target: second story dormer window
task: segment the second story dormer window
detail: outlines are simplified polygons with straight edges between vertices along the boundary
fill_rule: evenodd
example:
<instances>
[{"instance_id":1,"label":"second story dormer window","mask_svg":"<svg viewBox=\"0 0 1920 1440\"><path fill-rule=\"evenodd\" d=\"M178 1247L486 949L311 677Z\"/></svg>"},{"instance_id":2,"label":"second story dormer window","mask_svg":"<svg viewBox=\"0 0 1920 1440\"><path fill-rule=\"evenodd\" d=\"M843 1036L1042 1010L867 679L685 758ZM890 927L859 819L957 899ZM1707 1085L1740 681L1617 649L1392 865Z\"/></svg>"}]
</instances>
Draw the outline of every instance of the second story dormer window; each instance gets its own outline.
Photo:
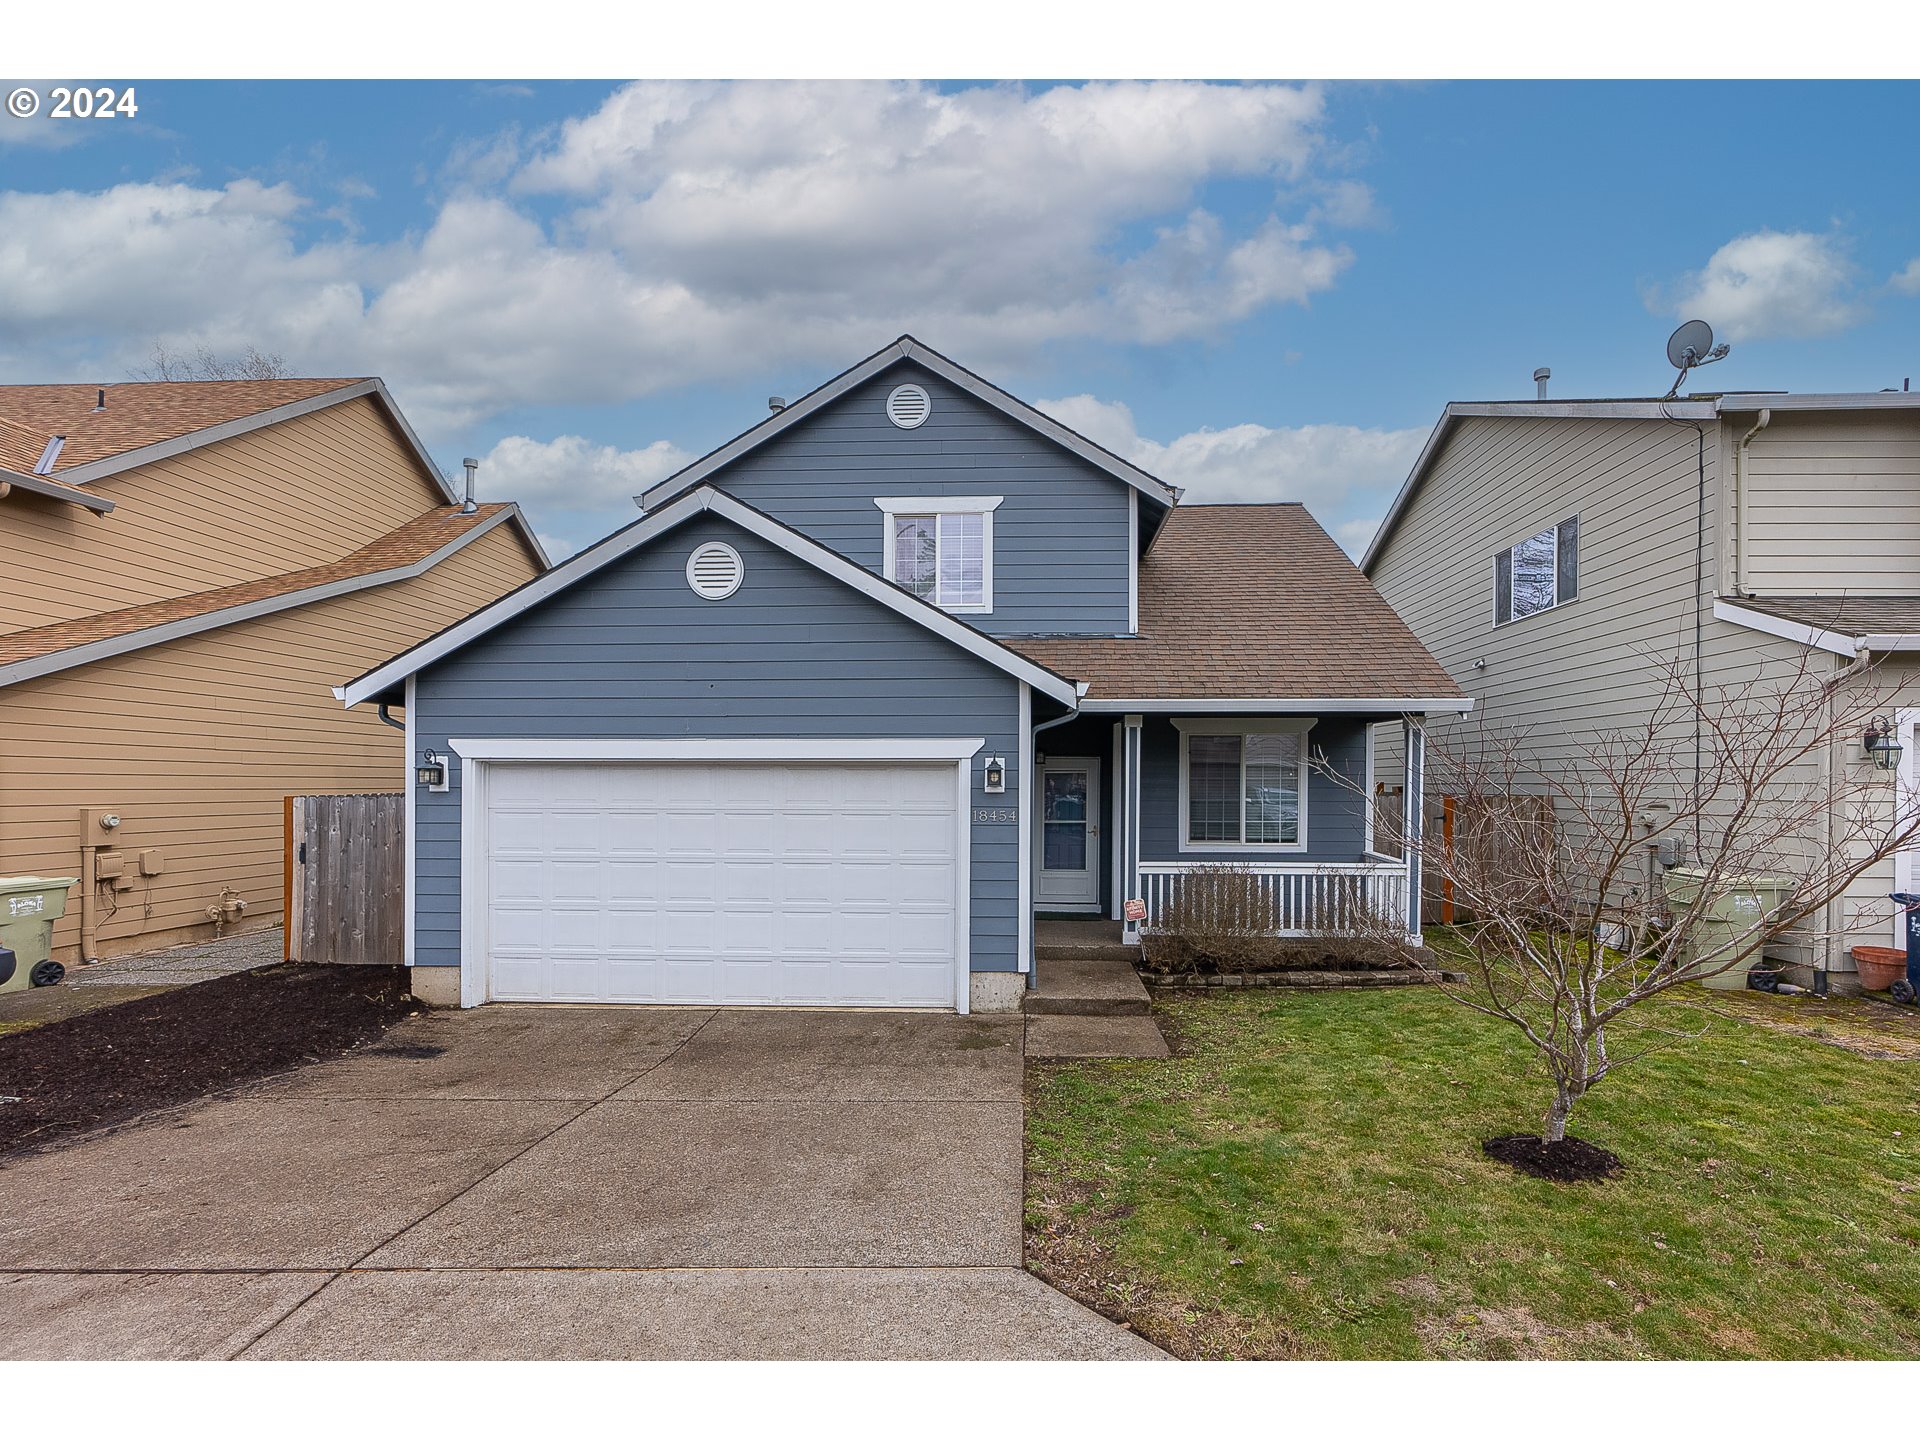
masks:
<instances>
[{"instance_id":1,"label":"second story dormer window","mask_svg":"<svg viewBox=\"0 0 1920 1440\"><path fill-rule=\"evenodd\" d=\"M879 497L875 502L883 514L883 572L886 578L944 609L959 613L989 613L992 609L992 550L993 514L1003 496L955 496L951 497Z\"/></svg>"}]
</instances>

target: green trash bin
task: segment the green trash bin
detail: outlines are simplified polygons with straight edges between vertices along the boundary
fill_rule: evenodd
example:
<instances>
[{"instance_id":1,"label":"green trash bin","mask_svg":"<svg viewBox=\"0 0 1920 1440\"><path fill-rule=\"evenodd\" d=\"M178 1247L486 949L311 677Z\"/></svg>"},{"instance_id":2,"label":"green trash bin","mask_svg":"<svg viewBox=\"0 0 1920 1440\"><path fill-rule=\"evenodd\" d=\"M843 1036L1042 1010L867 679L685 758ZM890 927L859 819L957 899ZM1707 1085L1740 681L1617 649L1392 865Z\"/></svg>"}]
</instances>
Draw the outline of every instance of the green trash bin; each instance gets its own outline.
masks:
<instances>
[{"instance_id":1,"label":"green trash bin","mask_svg":"<svg viewBox=\"0 0 1920 1440\"><path fill-rule=\"evenodd\" d=\"M1707 911L1693 926L1685 959L1690 963L1703 952L1711 954L1734 937L1749 932L1763 917L1778 910L1787 900L1794 883L1780 877L1764 875L1722 875L1719 895L1711 902ZM1698 903L1707 872L1699 868L1680 866L1667 871L1663 881L1667 902L1677 921L1683 920ZM1758 948L1729 969L1697 978L1709 988L1733 990L1746 989L1748 971L1761 956Z\"/></svg>"},{"instance_id":2,"label":"green trash bin","mask_svg":"<svg viewBox=\"0 0 1920 1440\"><path fill-rule=\"evenodd\" d=\"M51 966L51 945L54 922L64 915L69 891L77 882L76 878L0 877L0 945L14 952L13 972L0 980L0 992L28 989L35 984L55 983L64 972L42 968ZM42 978L34 979L37 970Z\"/></svg>"}]
</instances>

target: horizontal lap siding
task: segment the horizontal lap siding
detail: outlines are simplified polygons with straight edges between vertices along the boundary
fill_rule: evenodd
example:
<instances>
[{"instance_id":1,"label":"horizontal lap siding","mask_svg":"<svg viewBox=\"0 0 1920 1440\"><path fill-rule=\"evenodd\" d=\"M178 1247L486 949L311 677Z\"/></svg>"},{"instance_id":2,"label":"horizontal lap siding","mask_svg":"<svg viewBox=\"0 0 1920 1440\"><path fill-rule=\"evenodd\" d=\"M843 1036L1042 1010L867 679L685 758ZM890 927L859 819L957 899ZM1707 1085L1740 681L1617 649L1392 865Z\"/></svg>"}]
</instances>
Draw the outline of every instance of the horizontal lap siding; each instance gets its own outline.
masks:
<instances>
[{"instance_id":1,"label":"horizontal lap siding","mask_svg":"<svg viewBox=\"0 0 1920 1440\"><path fill-rule=\"evenodd\" d=\"M1365 858L1365 719L1343 715L1320 719L1306 735L1310 762L1323 753L1338 779L1309 764L1306 803L1308 849L1304 852L1252 845L1241 849L1183 852L1180 847L1183 821L1179 808L1180 732L1170 718L1148 717L1142 725L1141 860L1149 863L1213 861L1312 863L1357 862ZM1209 715L1208 722L1223 718Z\"/></svg>"},{"instance_id":2,"label":"horizontal lap siding","mask_svg":"<svg viewBox=\"0 0 1920 1440\"><path fill-rule=\"evenodd\" d=\"M114 502L116 509L104 517L62 502L16 494L0 504L0 546L7 554L8 592L0 608L0 631L24 628L187 594L334 561L445 501L370 398L364 397L91 483L89 490Z\"/></svg>"},{"instance_id":3,"label":"horizontal lap siding","mask_svg":"<svg viewBox=\"0 0 1920 1440\"><path fill-rule=\"evenodd\" d=\"M1749 444L1744 467L1748 492L1745 590L1760 594L1888 595L1920 592L1920 415L1911 413L1816 415L1778 413ZM1735 417L1735 440L1752 421Z\"/></svg>"},{"instance_id":4,"label":"horizontal lap siding","mask_svg":"<svg viewBox=\"0 0 1920 1440\"><path fill-rule=\"evenodd\" d=\"M752 535L713 517L681 526L421 673L416 680L416 744L442 749L454 738L985 737L985 752L1008 759L1007 797L979 793L981 763L973 762L975 804L1005 806L1018 789L1017 683L1001 672ZM450 792L417 792L416 962L425 965L459 964L459 786L457 761ZM1017 969L1017 825L975 825L971 859L973 969ZM746 574L739 592L720 603L701 600L688 587L684 569L691 550L708 539L723 540L741 553Z\"/></svg>"},{"instance_id":5,"label":"horizontal lap siding","mask_svg":"<svg viewBox=\"0 0 1920 1440\"><path fill-rule=\"evenodd\" d=\"M1600 730L1642 724L1659 695L1648 657L1691 654L1696 603L1694 585L1699 497L1695 431L1691 425L1635 420L1574 420L1473 417L1460 421L1371 574L1378 589L1477 704L1469 717L1430 721L1436 751L1473 743L1480 734L1523 735L1525 753L1537 763L1566 763ZM1494 553L1574 514L1579 516L1579 596L1573 603L1501 626L1492 623ZM1711 592L1716 563L1716 434L1709 425L1706 438L1707 493L1704 584Z\"/></svg>"},{"instance_id":6,"label":"horizontal lap siding","mask_svg":"<svg viewBox=\"0 0 1920 1440\"><path fill-rule=\"evenodd\" d=\"M881 496L1000 495L1005 501L994 513L994 611L964 618L993 634L1118 634L1129 625L1129 487L955 387L915 367L896 367L718 472L714 484L879 574L883 570L882 515L872 501ZM903 431L885 418L886 397L896 385L917 382L929 392L933 410L921 427Z\"/></svg>"},{"instance_id":7,"label":"horizontal lap siding","mask_svg":"<svg viewBox=\"0 0 1920 1440\"><path fill-rule=\"evenodd\" d=\"M398 790L406 772L404 740L365 706L348 712L330 689L528 579L533 569L518 539L502 525L417 579L207 632L0 690L0 720L8 739L0 751L0 873L79 874L79 811L84 807L116 806L125 818L116 843L127 855L149 846L163 851L166 873L121 894L119 913L98 928L102 954L211 934L203 912L230 883L248 903L250 924L279 918L282 896L282 799L287 794ZM75 893L54 937L63 959L73 960L81 910Z\"/></svg>"}]
</instances>

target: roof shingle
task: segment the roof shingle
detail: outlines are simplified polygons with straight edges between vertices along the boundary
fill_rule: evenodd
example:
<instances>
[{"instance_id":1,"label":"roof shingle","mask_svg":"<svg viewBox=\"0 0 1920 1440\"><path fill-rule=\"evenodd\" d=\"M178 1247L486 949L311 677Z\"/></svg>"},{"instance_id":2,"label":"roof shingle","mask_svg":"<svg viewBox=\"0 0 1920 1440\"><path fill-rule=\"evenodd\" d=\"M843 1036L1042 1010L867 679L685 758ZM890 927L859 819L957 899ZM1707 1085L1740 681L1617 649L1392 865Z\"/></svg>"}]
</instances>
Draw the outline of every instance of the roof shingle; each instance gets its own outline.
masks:
<instances>
[{"instance_id":1,"label":"roof shingle","mask_svg":"<svg viewBox=\"0 0 1920 1440\"><path fill-rule=\"evenodd\" d=\"M1728 604L1846 636L1857 637L1875 634L1920 634L1920 596L1744 596L1729 599Z\"/></svg>"},{"instance_id":2,"label":"roof shingle","mask_svg":"<svg viewBox=\"0 0 1920 1440\"><path fill-rule=\"evenodd\" d=\"M1139 636L1008 638L1009 647L1062 675L1090 683L1089 699L1459 699L1464 693L1369 582L1304 508L1297 504L1178 505L1168 514L1139 568Z\"/></svg>"},{"instance_id":3,"label":"roof shingle","mask_svg":"<svg viewBox=\"0 0 1920 1440\"><path fill-rule=\"evenodd\" d=\"M78 647L113 640L165 624L189 620L342 581L363 578L416 564L512 506L505 503L482 504L473 514L464 514L458 506L441 507L423 514L335 562L107 612L0 634L0 667Z\"/></svg>"},{"instance_id":4,"label":"roof shingle","mask_svg":"<svg viewBox=\"0 0 1920 1440\"><path fill-rule=\"evenodd\" d=\"M0 462L20 470L12 461L32 450L24 468L29 471L54 435L66 436L54 468L56 473L326 393L357 382L343 377L263 380L131 382L104 386L89 384L0 385ZM102 388L106 393L105 409L95 409Z\"/></svg>"}]
</instances>

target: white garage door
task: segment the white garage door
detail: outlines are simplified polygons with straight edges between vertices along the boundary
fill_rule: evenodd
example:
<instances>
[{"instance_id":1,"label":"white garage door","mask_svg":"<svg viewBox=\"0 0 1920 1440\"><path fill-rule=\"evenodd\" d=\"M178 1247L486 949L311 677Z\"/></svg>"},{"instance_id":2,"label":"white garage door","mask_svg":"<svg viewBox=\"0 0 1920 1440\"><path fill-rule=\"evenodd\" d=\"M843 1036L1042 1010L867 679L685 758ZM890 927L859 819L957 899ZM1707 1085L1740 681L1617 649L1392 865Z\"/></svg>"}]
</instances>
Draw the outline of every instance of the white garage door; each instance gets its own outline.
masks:
<instances>
[{"instance_id":1,"label":"white garage door","mask_svg":"<svg viewBox=\"0 0 1920 1440\"><path fill-rule=\"evenodd\" d=\"M955 769L952 764L552 763L491 764L486 786L489 998L508 1000L952 1007L960 954Z\"/></svg>"}]
</instances>

